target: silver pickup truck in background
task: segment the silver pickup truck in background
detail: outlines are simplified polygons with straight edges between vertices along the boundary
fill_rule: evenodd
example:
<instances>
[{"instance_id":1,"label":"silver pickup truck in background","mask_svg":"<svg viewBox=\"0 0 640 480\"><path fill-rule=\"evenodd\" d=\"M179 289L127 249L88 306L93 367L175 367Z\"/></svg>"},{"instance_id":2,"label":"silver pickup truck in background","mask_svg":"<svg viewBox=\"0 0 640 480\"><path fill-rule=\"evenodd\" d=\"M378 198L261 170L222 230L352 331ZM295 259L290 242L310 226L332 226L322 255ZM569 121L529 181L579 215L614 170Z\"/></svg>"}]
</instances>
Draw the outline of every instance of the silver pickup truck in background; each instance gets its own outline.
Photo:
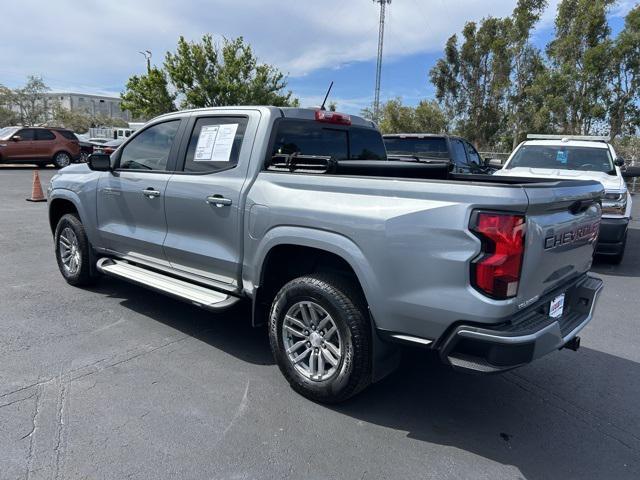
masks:
<instances>
[{"instance_id":1,"label":"silver pickup truck in background","mask_svg":"<svg viewBox=\"0 0 640 480\"><path fill-rule=\"evenodd\" d=\"M253 325L267 324L272 352L284 376L296 391L316 401L337 402L347 399L397 367L399 344L410 344L437 351L443 362L463 371L489 373L512 369L562 347L578 349L580 330L591 320L602 281L588 274L600 223L602 186L594 181L547 181L485 175L456 175L437 165L388 159L381 135L370 121L325 110L265 107L227 107L177 112L156 118L135 133L111 156L94 154L87 165L74 165L60 171L49 184L49 216L60 271L68 283L82 287L102 273L141 285L216 312L242 301L252 302Z\"/></svg>"}]
</instances>

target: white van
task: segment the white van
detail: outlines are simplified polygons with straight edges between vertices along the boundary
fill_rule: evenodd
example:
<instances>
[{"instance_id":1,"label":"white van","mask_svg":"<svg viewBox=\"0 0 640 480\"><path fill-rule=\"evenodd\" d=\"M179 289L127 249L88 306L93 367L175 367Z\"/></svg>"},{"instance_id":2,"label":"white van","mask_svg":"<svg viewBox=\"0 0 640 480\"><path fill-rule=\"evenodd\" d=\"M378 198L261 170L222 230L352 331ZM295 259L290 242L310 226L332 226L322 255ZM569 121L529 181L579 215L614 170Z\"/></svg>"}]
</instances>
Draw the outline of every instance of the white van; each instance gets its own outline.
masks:
<instances>
[{"instance_id":1,"label":"white van","mask_svg":"<svg viewBox=\"0 0 640 480\"><path fill-rule=\"evenodd\" d=\"M613 263L621 263L626 243L628 225L631 217L632 199L621 173L620 167L624 165L624 160L616 155L614 148L608 142L608 137L583 136L528 135L528 140L521 143L512 153L502 169L497 171L494 175L525 177L536 177L562 179L598 180L605 187L605 196L602 202L602 220L596 254L607 255Z\"/></svg>"}]
</instances>

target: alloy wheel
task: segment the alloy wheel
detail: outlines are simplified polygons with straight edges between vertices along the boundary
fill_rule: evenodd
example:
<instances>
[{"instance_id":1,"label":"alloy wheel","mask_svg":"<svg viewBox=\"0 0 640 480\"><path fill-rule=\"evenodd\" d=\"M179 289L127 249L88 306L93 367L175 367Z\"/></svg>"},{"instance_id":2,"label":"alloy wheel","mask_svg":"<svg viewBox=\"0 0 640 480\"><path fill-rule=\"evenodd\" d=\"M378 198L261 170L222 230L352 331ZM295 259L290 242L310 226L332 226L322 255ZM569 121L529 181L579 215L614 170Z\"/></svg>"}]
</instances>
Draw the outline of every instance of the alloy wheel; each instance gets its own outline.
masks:
<instances>
[{"instance_id":1,"label":"alloy wheel","mask_svg":"<svg viewBox=\"0 0 640 480\"><path fill-rule=\"evenodd\" d=\"M298 373L311 380L322 381L329 379L337 372L340 367L344 349L342 340L336 324L330 314L320 305L312 301L300 301L290 307L285 316L282 328L282 336L284 348L288 358Z\"/></svg>"}]
</instances>

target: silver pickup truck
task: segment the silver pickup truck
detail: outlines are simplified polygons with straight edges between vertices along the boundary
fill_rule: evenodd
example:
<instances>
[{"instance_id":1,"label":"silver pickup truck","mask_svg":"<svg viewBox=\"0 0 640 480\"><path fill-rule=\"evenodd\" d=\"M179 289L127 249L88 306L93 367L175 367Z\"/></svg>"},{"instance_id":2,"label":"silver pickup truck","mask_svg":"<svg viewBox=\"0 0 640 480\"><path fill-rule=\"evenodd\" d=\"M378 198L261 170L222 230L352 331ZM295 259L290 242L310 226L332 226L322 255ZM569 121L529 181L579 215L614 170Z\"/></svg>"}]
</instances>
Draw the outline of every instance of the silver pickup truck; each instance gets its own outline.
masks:
<instances>
[{"instance_id":1,"label":"silver pickup truck","mask_svg":"<svg viewBox=\"0 0 640 480\"><path fill-rule=\"evenodd\" d=\"M602 281L588 274L600 223L602 186L596 181L548 181L484 175L458 175L433 164L388 159L381 135L372 123L358 117L320 110L266 107L229 107L177 112L156 118L134 134L110 156L94 154L87 165L73 165L60 171L49 184L49 216L60 272L70 285L85 286L102 274L124 279L216 312L242 301L251 302L254 326L266 324L274 357L287 380L299 393L321 402L338 402L350 397L396 368L401 343L434 350L446 364L460 370L485 373L506 371L563 347L578 349L580 330L591 320Z\"/></svg>"}]
</instances>

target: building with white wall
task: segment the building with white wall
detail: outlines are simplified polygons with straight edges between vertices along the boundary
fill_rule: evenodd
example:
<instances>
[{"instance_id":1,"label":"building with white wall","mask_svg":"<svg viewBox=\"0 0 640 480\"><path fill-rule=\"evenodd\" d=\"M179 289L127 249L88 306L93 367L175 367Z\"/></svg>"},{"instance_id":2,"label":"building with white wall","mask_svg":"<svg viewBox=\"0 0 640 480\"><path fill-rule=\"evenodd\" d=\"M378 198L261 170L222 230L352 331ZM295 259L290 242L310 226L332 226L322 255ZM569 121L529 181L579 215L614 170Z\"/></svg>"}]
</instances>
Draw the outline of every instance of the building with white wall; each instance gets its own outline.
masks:
<instances>
[{"instance_id":1,"label":"building with white wall","mask_svg":"<svg viewBox=\"0 0 640 480\"><path fill-rule=\"evenodd\" d=\"M115 97L87 94L63 92L61 93L49 93L45 94L50 104L58 103L62 107L75 112L83 113L94 116L100 115L115 119L119 119L129 122L131 118L130 112L121 110L121 98Z\"/></svg>"}]
</instances>

